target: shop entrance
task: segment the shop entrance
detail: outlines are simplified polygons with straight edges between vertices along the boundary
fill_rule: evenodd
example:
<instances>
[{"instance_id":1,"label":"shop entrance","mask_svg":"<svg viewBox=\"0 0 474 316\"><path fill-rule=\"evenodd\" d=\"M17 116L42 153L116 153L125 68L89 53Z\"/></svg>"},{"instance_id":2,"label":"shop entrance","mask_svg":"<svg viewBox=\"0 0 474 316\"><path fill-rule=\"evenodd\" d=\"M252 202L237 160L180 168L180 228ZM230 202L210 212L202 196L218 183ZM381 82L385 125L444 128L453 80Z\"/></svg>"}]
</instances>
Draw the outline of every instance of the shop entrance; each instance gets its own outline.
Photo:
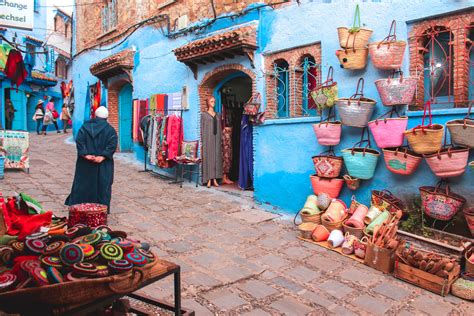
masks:
<instances>
[{"instance_id":1,"label":"shop entrance","mask_svg":"<svg viewBox=\"0 0 474 316\"><path fill-rule=\"evenodd\" d=\"M243 120L243 112L244 104L249 100L252 95L252 80L247 74L238 71L229 75L218 84L214 90L214 96L216 99L216 110L220 112L222 119L223 137L222 141L223 163L223 179L222 184L226 187L240 187L241 189L252 190L253 188L252 174L253 170L253 155L249 156L249 152L253 153L253 146L251 136L243 130L243 124L247 124L245 118Z\"/></svg>"},{"instance_id":2,"label":"shop entrance","mask_svg":"<svg viewBox=\"0 0 474 316\"><path fill-rule=\"evenodd\" d=\"M12 89L5 89L4 92L4 112L3 110L4 116L5 128L15 130L26 130L27 126L26 125L26 102L27 100L24 92L20 90ZM7 99L13 105L14 113L13 120L10 121L6 116Z\"/></svg>"},{"instance_id":3,"label":"shop entrance","mask_svg":"<svg viewBox=\"0 0 474 316\"><path fill-rule=\"evenodd\" d=\"M123 152L132 150L132 86L129 84L125 84L121 89L119 93L119 127L120 149Z\"/></svg>"}]
</instances>

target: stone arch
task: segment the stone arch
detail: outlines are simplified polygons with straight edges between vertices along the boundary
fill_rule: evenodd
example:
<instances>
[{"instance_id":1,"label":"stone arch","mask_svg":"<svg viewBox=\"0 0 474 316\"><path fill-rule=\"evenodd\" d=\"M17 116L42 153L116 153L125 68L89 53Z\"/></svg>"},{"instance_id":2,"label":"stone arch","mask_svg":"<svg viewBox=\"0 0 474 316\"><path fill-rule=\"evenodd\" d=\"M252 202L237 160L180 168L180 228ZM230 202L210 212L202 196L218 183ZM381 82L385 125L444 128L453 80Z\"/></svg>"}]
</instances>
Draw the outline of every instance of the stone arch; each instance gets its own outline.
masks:
<instances>
[{"instance_id":1,"label":"stone arch","mask_svg":"<svg viewBox=\"0 0 474 316\"><path fill-rule=\"evenodd\" d=\"M217 67L211 71L210 71L204 76L198 89L199 94L199 98L200 110L202 112L207 110L206 100L213 95L213 91L219 82L229 75L236 72L242 72L249 76L252 80L252 94L256 94L256 77L255 73L240 64L230 64Z\"/></svg>"}]
</instances>

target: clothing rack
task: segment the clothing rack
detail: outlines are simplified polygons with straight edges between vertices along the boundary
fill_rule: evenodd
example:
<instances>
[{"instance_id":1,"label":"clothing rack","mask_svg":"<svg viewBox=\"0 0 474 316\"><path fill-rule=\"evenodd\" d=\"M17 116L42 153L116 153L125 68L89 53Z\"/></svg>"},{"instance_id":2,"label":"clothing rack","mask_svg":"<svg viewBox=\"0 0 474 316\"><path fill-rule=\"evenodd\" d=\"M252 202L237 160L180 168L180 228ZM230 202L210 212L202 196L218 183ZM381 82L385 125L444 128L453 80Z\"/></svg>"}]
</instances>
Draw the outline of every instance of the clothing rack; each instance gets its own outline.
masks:
<instances>
[{"instance_id":1,"label":"clothing rack","mask_svg":"<svg viewBox=\"0 0 474 316\"><path fill-rule=\"evenodd\" d=\"M154 170L148 168L148 153L149 149L146 143L145 145L144 168L138 172L147 172L152 174L162 179L170 181L169 183L172 184L181 183L181 181L178 181L178 172L176 167L174 177L172 176L165 175ZM171 109L159 110L155 109L145 108L147 111L151 112L144 117L151 116L159 114L163 114L163 116L169 115L169 113L174 112L178 112L184 129L183 115L184 109ZM178 139L181 139L182 133L181 127L179 130ZM178 149L178 153L181 149L181 143ZM162 169L158 165L157 168Z\"/></svg>"}]
</instances>

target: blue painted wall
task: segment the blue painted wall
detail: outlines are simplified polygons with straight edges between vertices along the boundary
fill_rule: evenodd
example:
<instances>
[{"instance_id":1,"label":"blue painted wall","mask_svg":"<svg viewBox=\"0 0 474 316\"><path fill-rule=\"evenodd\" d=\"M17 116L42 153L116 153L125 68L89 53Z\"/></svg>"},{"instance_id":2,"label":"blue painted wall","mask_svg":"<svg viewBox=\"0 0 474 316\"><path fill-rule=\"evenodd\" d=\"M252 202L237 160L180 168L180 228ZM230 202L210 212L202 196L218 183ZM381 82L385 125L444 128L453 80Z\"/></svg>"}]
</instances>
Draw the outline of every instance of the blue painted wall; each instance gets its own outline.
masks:
<instances>
[{"instance_id":1,"label":"blue painted wall","mask_svg":"<svg viewBox=\"0 0 474 316\"><path fill-rule=\"evenodd\" d=\"M135 48L136 54L133 75L133 98L144 99L155 93L168 93L180 91L183 85L187 85L189 110L184 113L184 138L188 140L199 139L199 107L198 88L205 74L219 66L232 63L238 63L252 70L247 58L241 57L199 67L198 78L194 79L192 72L183 64L177 61L172 50L193 40L210 35L216 31L249 23L256 23L259 47L255 56L256 89L266 98L263 59L264 53L321 41L323 70L332 65L335 69L334 77L339 83L340 97L353 95L358 78L364 76L366 84L365 95L378 101L376 117L386 109L381 105L373 82L377 79L386 77L387 73L375 69L369 60L366 70L353 72L340 69L335 52L339 47L336 27L351 25L356 2L361 4L362 23L374 30L373 41L386 37L392 19L397 19L397 37L406 40L409 28L408 21L465 8L470 5L469 1L434 1L422 0L416 1L368 1L305 1L299 6L295 3L284 6L277 10L266 8L255 11L234 19L222 19L201 33L170 39L164 36L160 30L150 27L141 28L118 47L108 51L91 50L76 57L73 67L76 103L77 110L74 115L74 132L82 125L87 85L98 81L86 69L99 60L127 48ZM256 128L254 133L255 161L255 198L262 203L268 203L287 212L294 212L298 210L311 190L309 175L314 172L310 157L326 149L317 144L311 125L319 121L318 117L268 120L265 125ZM356 193L359 200L367 203L370 190L389 188L396 193L407 194L416 194L418 186L434 184L436 180L424 163L416 174L408 178L400 178L387 172L381 156L375 178L371 181L366 181ZM474 175L468 172L465 176L457 180L453 188L456 192L467 195L474 189ZM343 140L338 150L353 146L360 134L360 130L344 127ZM457 110L446 110L436 115L436 121L442 123L450 119L465 116ZM420 120L419 113L411 113L410 126L417 125ZM143 150L135 143L134 150L138 159L143 159ZM345 187L342 197L347 201L352 193ZM403 71L408 72L408 54L406 54Z\"/></svg>"},{"instance_id":2,"label":"blue painted wall","mask_svg":"<svg viewBox=\"0 0 474 316\"><path fill-rule=\"evenodd\" d=\"M36 122L32 121L32 114L35 111L30 107L35 107L38 100L47 97L48 99L52 97L56 108L60 112L62 104L62 97L59 84L51 87L48 82L40 80L33 79L29 76L17 90L25 95L23 104L14 104L15 107L23 107L24 119L24 129L31 131L36 129ZM11 28L7 28L3 35L11 42L16 33L16 44L25 45L24 40L26 36L31 36L42 41L47 43L48 39L47 11L55 8L48 5L46 0L35 0L37 7L34 13L34 22L32 31ZM4 111L5 90L12 87L11 81L4 76L3 72L0 72L0 122L3 127L5 126ZM33 70L43 73L50 77L54 78L54 73L46 71L48 62L48 57L43 54L36 54L35 59L35 65ZM37 50L44 50L40 46ZM50 126L48 130L55 129ZM25 51L25 47L20 47ZM25 94L29 95L28 99Z\"/></svg>"}]
</instances>

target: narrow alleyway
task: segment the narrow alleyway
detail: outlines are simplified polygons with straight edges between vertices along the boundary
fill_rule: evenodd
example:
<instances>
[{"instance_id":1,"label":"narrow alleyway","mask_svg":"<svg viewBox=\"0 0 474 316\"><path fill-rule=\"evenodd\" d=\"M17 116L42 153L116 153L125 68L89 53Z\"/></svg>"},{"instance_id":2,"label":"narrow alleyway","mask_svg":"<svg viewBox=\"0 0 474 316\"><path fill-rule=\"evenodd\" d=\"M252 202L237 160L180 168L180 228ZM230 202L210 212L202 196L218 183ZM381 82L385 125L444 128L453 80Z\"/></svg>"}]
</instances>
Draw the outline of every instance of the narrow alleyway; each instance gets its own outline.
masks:
<instances>
[{"instance_id":1,"label":"narrow alleyway","mask_svg":"<svg viewBox=\"0 0 474 316\"><path fill-rule=\"evenodd\" d=\"M264 211L247 198L186 184L182 189L150 174L140 173L141 165L117 156L110 225L128 232L136 238L150 241L156 253L163 258L180 264L182 268L183 307L194 309L197 315L227 314L236 315L304 315L310 312L315 315L331 314L346 315L356 314L445 315L467 315L473 304L450 296L443 298L385 275L363 265L314 245L297 240L292 221ZM4 181L0 181L0 191L7 195L15 191L22 191L32 195L59 215L66 215L65 208L62 204L70 190L75 165L75 146L66 142L66 136L50 135L45 137L32 135L30 151L32 173L8 172ZM146 294L159 298L172 299L172 279L145 288Z\"/></svg>"}]
</instances>

